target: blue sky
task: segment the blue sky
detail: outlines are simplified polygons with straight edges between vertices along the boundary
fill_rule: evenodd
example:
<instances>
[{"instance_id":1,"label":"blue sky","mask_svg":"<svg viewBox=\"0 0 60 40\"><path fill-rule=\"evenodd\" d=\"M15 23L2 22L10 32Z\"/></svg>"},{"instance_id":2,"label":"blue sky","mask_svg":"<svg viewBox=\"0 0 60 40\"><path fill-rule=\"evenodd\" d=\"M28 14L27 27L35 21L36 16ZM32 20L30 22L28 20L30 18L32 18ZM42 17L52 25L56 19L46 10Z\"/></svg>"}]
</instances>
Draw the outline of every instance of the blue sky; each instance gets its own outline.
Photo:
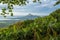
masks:
<instances>
[{"instance_id":1,"label":"blue sky","mask_svg":"<svg viewBox=\"0 0 60 40\"><path fill-rule=\"evenodd\" d=\"M30 0L29 0L29 4L22 6L17 6L19 5L14 6L14 7L13 11L14 15L20 15L20 16L24 15L28 15L30 13L34 15L42 15L40 16L44 15L48 15L53 11L59 8L60 8L60 4L56 6L52 6L56 3L56 0L41 0L42 3L41 4L37 2L35 3L34 3ZM4 4L0 4L0 12L2 7L7 7L6 4L2 5Z\"/></svg>"}]
</instances>

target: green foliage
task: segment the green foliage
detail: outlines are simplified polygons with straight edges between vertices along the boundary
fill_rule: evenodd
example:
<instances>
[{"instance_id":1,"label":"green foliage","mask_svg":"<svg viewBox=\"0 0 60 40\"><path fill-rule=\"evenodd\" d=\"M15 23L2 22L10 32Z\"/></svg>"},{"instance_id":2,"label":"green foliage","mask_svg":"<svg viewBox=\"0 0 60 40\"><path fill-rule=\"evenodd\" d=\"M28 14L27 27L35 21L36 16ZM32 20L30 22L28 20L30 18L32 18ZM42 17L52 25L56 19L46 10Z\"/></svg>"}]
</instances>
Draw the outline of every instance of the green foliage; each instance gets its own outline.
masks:
<instances>
[{"instance_id":1,"label":"green foliage","mask_svg":"<svg viewBox=\"0 0 60 40\"><path fill-rule=\"evenodd\" d=\"M60 15L60 12L59 9L51 13L49 16L40 17L33 20L25 20L25 21L21 21L9 26L8 28L0 28L0 40L60 40L60 22L58 18L60 18L59 14ZM58 20L58 21L57 20ZM59 21L59 22L58 21Z\"/></svg>"},{"instance_id":2,"label":"green foliage","mask_svg":"<svg viewBox=\"0 0 60 40\"><path fill-rule=\"evenodd\" d=\"M60 22L60 9L59 9L55 11L50 14L52 16L56 19L57 19L58 22Z\"/></svg>"}]
</instances>

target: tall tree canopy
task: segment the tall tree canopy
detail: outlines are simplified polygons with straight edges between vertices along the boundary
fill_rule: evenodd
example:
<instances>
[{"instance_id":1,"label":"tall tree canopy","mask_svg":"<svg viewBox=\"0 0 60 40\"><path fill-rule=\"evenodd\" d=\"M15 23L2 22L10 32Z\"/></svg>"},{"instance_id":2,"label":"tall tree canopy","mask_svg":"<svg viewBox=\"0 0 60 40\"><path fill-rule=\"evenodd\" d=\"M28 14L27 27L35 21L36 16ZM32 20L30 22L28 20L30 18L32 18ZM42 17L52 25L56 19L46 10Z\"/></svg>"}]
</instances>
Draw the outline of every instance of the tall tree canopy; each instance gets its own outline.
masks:
<instances>
[{"instance_id":1,"label":"tall tree canopy","mask_svg":"<svg viewBox=\"0 0 60 40\"><path fill-rule=\"evenodd\" d=\"M27 0L0 0L0 3L4 4L8 4L7 5L8 8L2 8L2 11L1 16L2 14L5 18L6 16L6 14L11 14L12 17L13 15L13 11L12 13L13 5L17 5L22 6L20 5L25 5L30 2ZM36 2L40 2L40 0L32 0L30 1ZM58 0L55 5L56 5L60 4L60 0ZM8 10L8 13L5 11Z\"/></svg>"}]
</instances>

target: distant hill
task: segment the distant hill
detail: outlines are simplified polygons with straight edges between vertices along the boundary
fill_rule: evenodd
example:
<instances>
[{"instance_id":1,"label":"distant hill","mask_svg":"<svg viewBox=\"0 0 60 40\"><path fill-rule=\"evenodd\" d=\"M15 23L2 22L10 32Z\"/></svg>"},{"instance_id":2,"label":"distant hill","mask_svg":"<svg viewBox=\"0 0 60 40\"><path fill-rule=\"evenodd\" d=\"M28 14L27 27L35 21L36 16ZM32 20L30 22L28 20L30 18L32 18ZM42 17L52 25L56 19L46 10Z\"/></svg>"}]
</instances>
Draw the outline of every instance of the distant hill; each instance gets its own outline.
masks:
<instances>
[{"instance_id":1,"label":"distant hill","mask_svg":"<svg viewBox=\"0 0 60 40\"><path fill-rule=\"evenodd\" d=\"M20 18L22 20L32 20L38 17L40 17L35 15L29 14Z\"/></svg>"},{"instance_id":2,"label":"distant hill","mask_svg":"<svg viewBox=\"0 0 60 40\"><path fill-rule=\"evenodd\" d=\"M0 31L0 39L3 40L56 40L54 39L59 40L60 40L60 19L59 21L60 17L59 18L60 13L59 10L58 12L54 11L55 12L51 12L53 13L48 16L40 17L39 17L33 20L31 20L19 21L15 23L14 24L9 26L8 28L3 28L5 29L1 28ZM30 14L21 18L25 18L28 17L26 18L34 17L34 18L36 17ZM59 12L59 14L57 13ZM53 15L52 16L52 14L53 14ZM10 22L11 22L11 21L10 20Z\"/></svg>"},{"instance_id":3,"label":"distant hill","mask_svg":"<svg viewBox=\"0 0 60 40\"><path fill-rule=\"evenodd\" d=\"M25 16L16 16L13 18L6 18L9 19L15 19L26 20L32 20L40 16L29 14Z\"/></svg>"},{"instance_id":4,"label":"distant hill","mask_svg":"<svg viewBox=\"0 0 60 40\"><path fill-rule=\"evenodd\" d=\"M32 20L38 17L40 17L35 15L29 14L25 16L16 16L10 17L10 16L6 18L1 17L0 22L0 27L6 27L19 21L28 20Z\"/></svg>"}]
</instances>

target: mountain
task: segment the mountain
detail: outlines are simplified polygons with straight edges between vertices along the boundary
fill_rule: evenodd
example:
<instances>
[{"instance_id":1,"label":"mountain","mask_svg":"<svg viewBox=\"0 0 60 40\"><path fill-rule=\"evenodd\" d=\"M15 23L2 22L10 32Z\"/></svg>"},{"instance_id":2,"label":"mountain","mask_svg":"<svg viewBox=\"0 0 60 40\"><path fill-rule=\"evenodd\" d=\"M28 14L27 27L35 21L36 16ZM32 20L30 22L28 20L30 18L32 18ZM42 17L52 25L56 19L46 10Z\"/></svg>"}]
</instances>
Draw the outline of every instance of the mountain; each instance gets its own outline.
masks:
<instances>
[{"instance_id":1,"label":"mountain","mask_svg":"<svg viewBox=\"0 0 60 40\"><path fill-rule=\"evenodd\" d=\"M5 29L1 28L0 31L0 40L54 40L57 39L55 40L60 40L60 21L55 21L60 19L57 18L60 18L59 14L60 16L60 12L58 15L59 10L58 12L54 11L53 13L48 16L40 17L33 20L31 20L19 21L15 23L14 24L9 26L8 28L3 28ZM29 17L27 18L32 17L36 17L30 14L26 16L23 18ZM52 14L53 14L53 15L52 16ZM36 38L37 39L35 39L35 38Z\"/></svg>"},{"instance_id":2,"label":"mountain","mask_svg":"<svg viewBox=\"0 0 60 40\"><path fill-rule=\"evenodd\" d=\"M38 16L30 14L26 15L28 16L24 16L19 19L23 20L32 20L38 17Z\"/></svg>"},{"instance_id":3,"label":"mountain","mask_svg":"<svg viewBox=\"0 0 60 40\"><path fill-rule=\"evenodd\" d=\"M14 17L9 16L5 18L3 17L0 18L0 27L6 27L10 25L15 23L16 22L24 20L32 20L38 17L38 16L30 14L29 14L25 16L12 16Z\"/></svg>"},{"instance_id":4,"label":"mountain","mask_svg":"<svg viewBox=\"0 0 60 40\"><path fill-rule=\"evenodd\" d=\"M16 16L16 18L9 18L11 19L15 19L26 20L32 20L40 16L29 14L25 16Z\"/></svg>"}]
</instances>

